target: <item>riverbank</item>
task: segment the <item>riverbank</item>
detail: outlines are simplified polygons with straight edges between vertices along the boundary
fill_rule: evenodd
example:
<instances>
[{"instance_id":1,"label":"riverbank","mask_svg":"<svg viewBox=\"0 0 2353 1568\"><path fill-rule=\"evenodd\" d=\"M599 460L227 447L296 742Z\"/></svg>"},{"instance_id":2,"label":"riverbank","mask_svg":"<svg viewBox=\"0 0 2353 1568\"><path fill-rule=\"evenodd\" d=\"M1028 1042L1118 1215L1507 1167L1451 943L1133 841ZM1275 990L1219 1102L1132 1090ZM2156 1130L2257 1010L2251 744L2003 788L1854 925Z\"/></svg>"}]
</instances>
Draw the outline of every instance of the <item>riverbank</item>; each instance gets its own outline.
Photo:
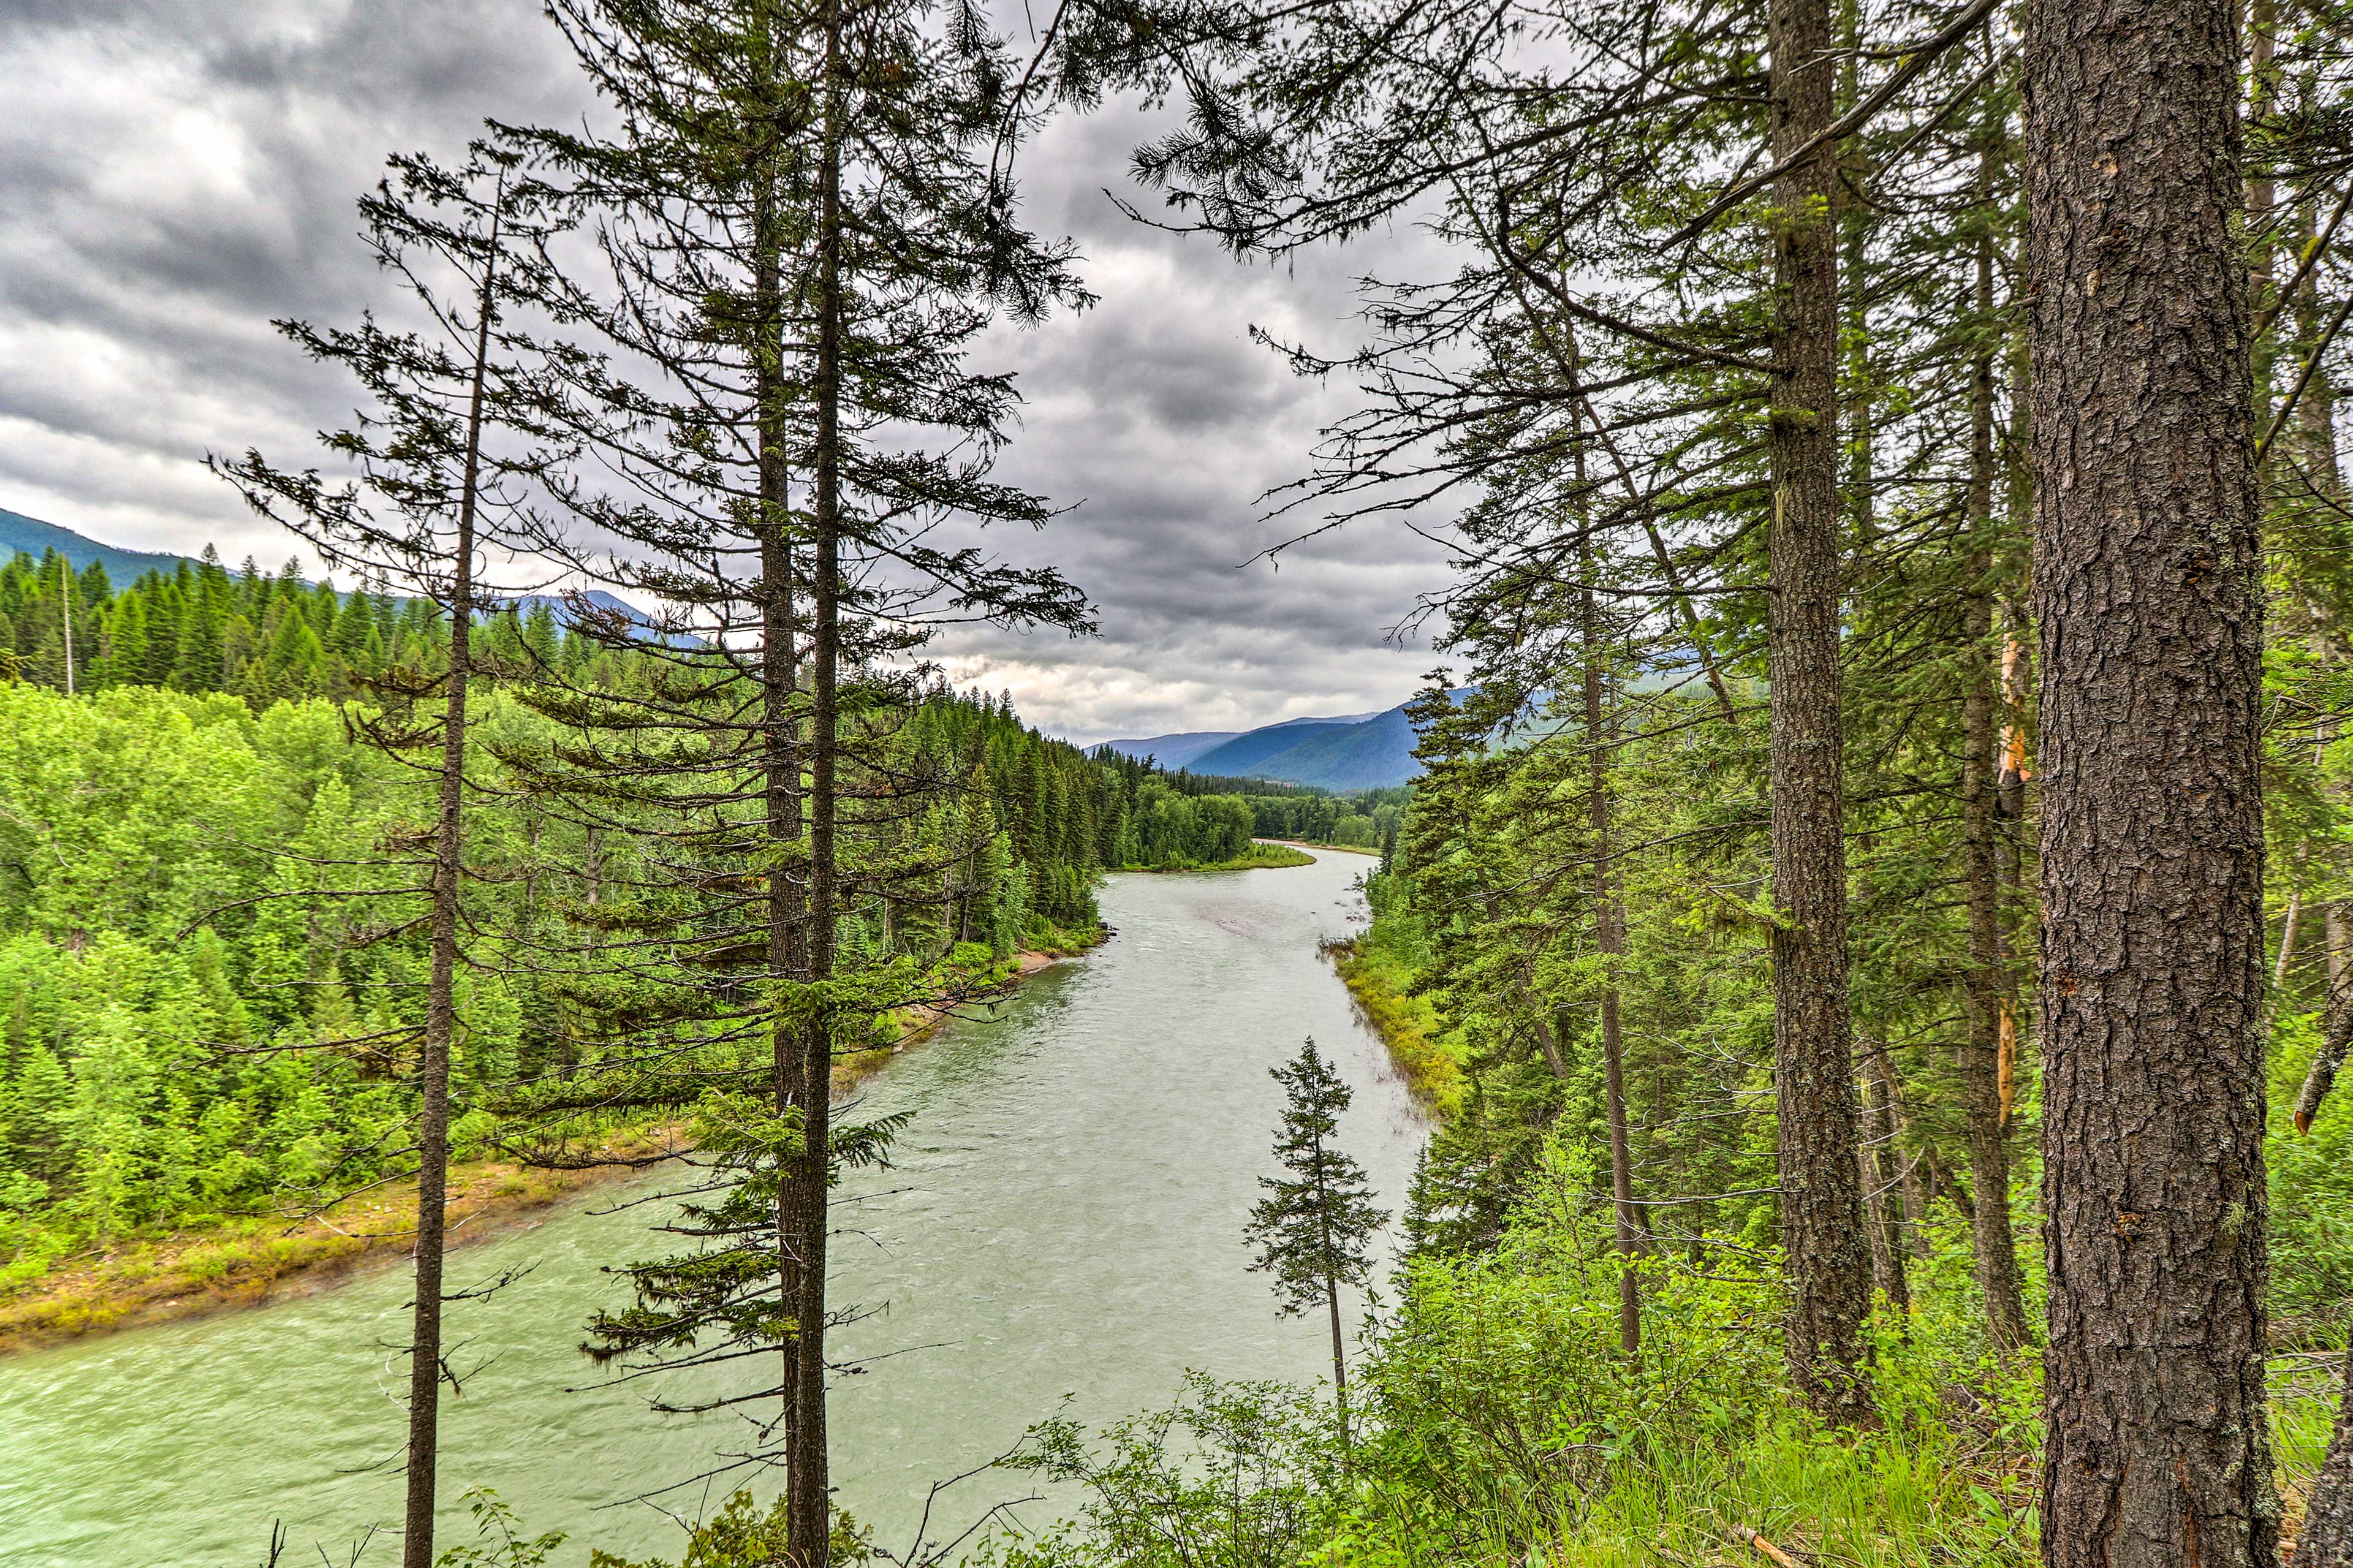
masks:
<instances>
[{"instance_id":1,"label":"riverbank","mask_svg":"<svg viewBox=\"0 0 2353 1568\"><path fill-rule=\"evenodd\" d=\"M895 1010L894 1021L900 1034L889 1046L845 1058L834 1067L832 1091L837 1099L913 1046L927 1038L963 1007L977 1003L991 1004L1040 971L1100 947L1116 932L1104 925L1081 933L1058 932L1039 946L1022 949L1009 957L998 973L967 995L942 1002L915 1004Z\"/></svg>"},{"instance_id":2,"label":"riverbank","mask_svg":"<svg viewBox=\"0 0 2353 1568\"><path fill-rule=\"evenodd\" d=\"M62 1261L0 1306L0 1355L99 1333L259 1305L330 1288L365 1265L408 1255L416 1209L416 1184L412 1179L378 1184L292 1223L281 1215L232 1217L201 1228L120 1242L98 1255ZM639 1168L618 1164L588 1171L544 1171L494 1160L454 1164L449 1173L448 1237L454 1248L523 1226L565 1196ZM612 1150L619 1158L659 1157L665 1150L649 1132Z\"/></svg>"},{"instance_id":3,"label":"riverbank","mask_svg":"<svg viewBox=\"0 0 2353 1568\"><path fill-rule=\"evenodd\" d=\"M1225 861L1151 866L1134 865L1119 868L1121 871L1152 874L1179 874L1298 867L1315 864L1315 857L1286 843L1253 839L1250 849L1240 856Z\"/></svg>"},{"instance_id":4,"label":"riverbank","mask_svg":"<svg viewBox=\"0 0 2353 1568\"><path fill-rule=\"evenodd\" d=\"M1360 846L1288 839L1257 839L1257 843L1289 847L1303 850L1327 850L1377 858L1381 852L1378 848Z\"/></svg>"},{"instance_id":5,"label":"riverbank","mask_svg":"<svg viewBox=\"0 0 2353 1568\"><path fill-rule=\"evenodd\" d=\"M230 1217L205 1226L121 1241L93 1255L62 1260L0 1301L0 1356L87 1336L269 1303L333 1288L362 1269L408 1257L417 1206L414 1178L374 1184L304 1218L290 1220L284 1214ZM674 1129L662 1127L615 1139L604 1151L617 1163L581 1171L549 1171L501 1161L459 1162L450 1168L447 1233L453 1249L538 1223L538 1215L567 1195L639 1173L648 1163L685 1152L672 1142ZM933 1032L955 1010L945 1003L900 1010L901 1036L892 1046L844 1058L834 1066L830 1092L838 1100ZM1038 972L1100 945L1112 933L1100 928L1017 952L975 990L972 1001L1002 996Z\"/></svg>"},{"instance_id":6,"label":"riverbank","mask_svg":"<svg viewBox=\"0 0 2353 1568\"><path fill-rule=\"evenodd\" d=\"M1350 937L1324 941L1318 951L1333 963L1356 1005L1357 1015L1382 1041L1391 1059L1419 1103L1442 1118L1452 1113L1464 1089L1460 1062L1440 1036L1435 1012L1427 1000L1410 994L1410 971L1367 931Z\"/></svg>"}]
</instances>

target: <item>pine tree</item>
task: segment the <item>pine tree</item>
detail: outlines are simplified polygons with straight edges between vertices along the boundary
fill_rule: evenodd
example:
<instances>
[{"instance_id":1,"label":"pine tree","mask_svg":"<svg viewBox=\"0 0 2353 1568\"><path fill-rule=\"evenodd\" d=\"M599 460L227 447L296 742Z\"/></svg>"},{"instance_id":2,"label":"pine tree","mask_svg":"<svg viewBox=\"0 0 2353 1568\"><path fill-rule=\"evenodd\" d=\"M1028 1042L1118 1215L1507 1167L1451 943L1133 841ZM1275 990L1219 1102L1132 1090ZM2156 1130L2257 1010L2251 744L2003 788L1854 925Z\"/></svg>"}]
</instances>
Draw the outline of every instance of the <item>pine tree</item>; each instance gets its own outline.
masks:
<instances>
[{"instance_id":1,"label":"pine tree","mask_svg":"<svg viewBox=\"0 0 2353 1568\"><path fill-rule=\"evenodd\" d=\"M1286 1104L1273 1152L1288 1174L1260 1179L1269 1195L1253 1207L1245 1236L1259 1250L1250 1268L1269 1273L1283 1315L1302 1315L1320 1306L1328 1311L1339 1428L1344 1446L1350 1440L1340 1289L1368 1284L1372 1264L1371 1241L1390 1216L1378 1207L1363 1165L1336 1146L1338 1120L1353 1100L1353 1091L1331 1071L1311 1037L1293 1062L1269 1071L1286 1092Z\"/></svg>"},{"instance_id":2,"label":"pine tree","mask_svg":"<svg viewBox=\"0 0 2353 1568\"><path fill-rule=\"evenodd\" d=\"M2050 1568L2151 1568L2196 1561L2266 1565L2277 1560L2280 1516L2271 1459L2264 1359L2269 1344L2263 784L2264 566L2253 458L2236 4L2034 0L2028 6L2030 288L2040 715L2046 765L2040 828L2046 1247L2051 1282L2041 1542Z\"/></svg>"},{"instance_id":3,"label":"pine tree","mask_svg":"<svg viewBox=\"0 0 2353 1568\"><path fill-rule=\"evenodd\" d=\"M349 331L280 321L280 331L311 357L349 369L373 401L353 426L325 438L328 448L357 472L347 484L274 468L257 452L214 465L260 514L283 522L332 565L406 588L403 666L370 671L366 685L385 709L357 722L371 741L389 752L429 751L435 792L429 874L422 889L429 933L426 1006L417 1060L419 1157L403 1568L430 1568L433 1557L440 1384L444 1378L442 1279L459 966L475 961L460 951L470 686L476 675L471 638L484 593L476 563L487 544L527 552L548 542L528 500L563 439L550 420L533 350L504 319L516 302L544 292L533 257L563 226L546 215L547 193L510 157L480 146L455 170L410 154L393 158L390 176L360 204L370 249L441 329L438 336L387 333L370 318ZM327 653L301 611L302 592L292 563L274 584L248 568L247 588L273 595L280 623L266 655L253 663L257 702L312 684ZM422 668L437 610L448 625L446 668ZM364 623L367 596L356 595L342 623Z\"/></svg>"},{"instance_id":4,"label":"pine tree","mask_svg":"<svg viewBox=\"0 0 2353 1568\"><path fill-rule=\"evenodd\" d=\"M971 371L965 360L991 321L1082 302L1068 247L1022 231L1000 149L1028 130L1007 115L1007 47L967 11L944 19L910 0L559 0L552 10L611 112L612 132L511 132L597 217L607 278L554 291L550 305L647 373L627 384L580 363L576 405L607 412L586 427L607 465L632 481L625 494L567 493L586 521L634 546L634 561L588 563L605 580L660 596L691 648L583 616L575 627L649 670L630 734L594 691L533 696L605 742L565 764L665 826L670 898L711 912L700 931L669 924L655 949L678 961L675 1014L616 1021L621 1038L768 1039L765 1061L736 1063L734 1124L712 1178L743 1189L704 1211L705 1261L652 1265L638 1272L640 1307L597 1322L606 1353L702 1355L773 1349L796 1562L822 1568L830 1534L826 1428L828 1194L838 1171L877 1134L829 1125L832 1060L870 1037L875 1011L907 1001L908 978L836 945L911 868L885 855L906 802L948 784L881 768L916 689L902 661L944 616L1083 628L1084 602L1060 575L929 542L939 521L1043 523L1045 501L987 478L1016 403L1009 380Z\"/></svg>"},{"instance_id":5,"label":"pine tree","mask_svg":"<svg viewBox=\"0 0 2353 1568\"><path fill-rule=\"evenodd\" d=\"M233 600L233 587L214 547L208 543L195 572L187 574L169 682L174 689L188 692L217 689L223 679Z\"/></svg>"}]
</instances>

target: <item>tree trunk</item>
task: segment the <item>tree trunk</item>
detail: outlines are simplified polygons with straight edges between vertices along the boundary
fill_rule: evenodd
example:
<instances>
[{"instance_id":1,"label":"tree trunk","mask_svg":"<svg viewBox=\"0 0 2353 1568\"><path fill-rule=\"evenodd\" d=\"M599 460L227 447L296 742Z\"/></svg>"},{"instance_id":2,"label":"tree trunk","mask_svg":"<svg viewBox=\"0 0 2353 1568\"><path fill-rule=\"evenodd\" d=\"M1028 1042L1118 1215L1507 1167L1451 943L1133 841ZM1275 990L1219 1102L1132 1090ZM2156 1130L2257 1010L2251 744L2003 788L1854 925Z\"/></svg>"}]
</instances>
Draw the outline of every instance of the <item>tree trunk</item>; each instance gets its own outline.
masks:
<instances>
[{"instance_id":1,"label":"tree trunk","mask_svg":"<svg viewBox=\"0 0 2353 1568\"><path fill-rule=\"evenodd\" d=\"M1862 1327L1872 1297L1868 1247L1864 1237L1847 979L1836 424L1837 236L1831 215L1835 151L1826 140L1775 182L1775 372L1771 394L1772 515L1768 535L1768 644L1775 1045L1781 1230L1790 1291L1785 1345L1792 1377L1810 1406L1829 1422L1863 1422L1871 1414ZM1772 0L1769 17L1774 155L1785 160L1831 124L1830 15L1824 0Z\"/></svg>"},{"instance_id":2,"label":"tree trunk","mask_svg":"<svg viewBox=\"0 0 2353 1568\"><path fill-rule=\"evenodd\" d=\"M1330 1202L1324 1180L1324 1152L1320 1139L1315 1147L1316 1196L1324 1256L1327 1263L1324 1279L1329 1313L1338 1427L1343 1451L1352 1447L1345 1364L1345 1344L1338 1295L1338 1281L1335 1271L1328 1266L1335 1254L1330 1221Z\"/></svg>"},{"instance_id":3,"label":"tree trunk","mask_svg":"<svg viewBox=\"0 0 2353 1568\"><path fill-rule=\"evenodd\" d=\"M1604 967L1599 1007L1609 1133L1616 1247L1620 1255L1620 1325L1622 1352L1631 1356L1641 1348L1640 1290L1632 1262L1638 1250L1631 1179L1617 965L1624 952L1623 910L1619 900L1611 858L1610 774L1615 760L1613 720L1605 710L1599 616L1595 595L1589 588L1583 595L1583 692L1587 745L1589 761L1588 820L1594 845L1596 948ZM1590 577L1593 563L1588 552L1587 570Z\"/></svg>"},{"instance_id":4,"label":"tree trunk","mask_svg":"<svg viewBox=\"0 0 2353 1568\"><path fill-rule=\"evenodd\" d=\"M2295 1548L2295 1568L2353 1568L2353 1356L2349 1356L2340 1408L2322 1465L2315 1479Z\"/></svg>"},{"instance_id":5,"label":"tree trunk","mask_svg":"<svg viewBox=\"0 0 2353 1568\"><path fill-rule=\"evenodd\" d=\"M782 242L770 146L757 159L762 182L754 197L754 356L758 449L763 788L766 847L766 976L773 983L806 978L805 900L797 862L803 825L802 747L792 706L798 673L789 498L787 402L791 395L784 375ZM777 1185L775 1216L778 1303L786 1311L795 1311L802 1290L795 1215L804 1199L804 1184L788 1176ZM781 1016L770 1027L772 1105L780 1119L802 1106L806 1094L800 1028ZM789 1467L794 1455L800 1341L797 1332L786 1335L779 1352L779 1426ZM764 85L776 86L773 35L765 7L755 14L756 70Z\"/></svg>"},{"instance_id":6,"label":"tree trunk","mask_svg":"<svg viewBox=\"0 0 2353 1568\"><path fill-rule=\"evenodd\" d=\"M1983 340L1972 359L1970 390L1972 437L1966 507L1974 542L1964 604L1963 757L1961 784L1969 942L1968 1037L1962 1068L1971 1184L1974 1190L1973 1248L1989 1342L1998 1352L2014 1352L2029 1343L2010 1208L2009 1105L2004 1088L2004 978L1995 826L1998 742L1995 731L1994 607L1989 590L1994 466L1994 373L1991 340ZM1976 302L1982 331L1990 328L1993 302L1991 238L1980 237L1976 262ZM1989 165L1980 174L1980 200L1990 203L1995 178Z\"/></svg>"},{"instance_id":7,"label":"tree trunk","mask_svg":"<svg viewBox=\"0 0 2353 1568\"><path fill-rule=\"evenodd\" d=\"M838 702L840 604L842 336L844 311L841 165L846 141L842 6L834 0L826 8L822 90L815 396L815 469L809 787L809 853L806 947L808 981L822 989L831 979L835 953ZM826 1390L827 1262L830 1169L829 1121L833 1020L822 1003L804 1024L802 1069L805 1146L796 1195L800 1208L793 1241L801 1273L797 1326L798 1345L792 1452L788 1455L787 1556L796 1568L827 1568L831 1542Z\"/></svg>"},{"instance_id":8,"label":"tree trunk","mask_svg":"<svg viewBox=\"0 0 2353 1568\"><path fill-rule=\"evenodd\" d=\"M1911 1309L1905 1253L1901 1156L1895 1139L1892 1100L1882 1075L1884 1043L1873 1047L1873 1060L1865 1067L1865 1090L1861 1099L1866 1208L1874 1288L1897 1313L1909 1315Z\"/></svg>"},{"instance_id":9,"label":"tree trunk","mask_svg":"<svg viewBox=\"0 0 2353 1568\"><path fill-rule=\"evenodd\" d=\"M1871 1075L1874 1098L1884 1100L1891 1150L1899 1163L1902 1239L1905 1252L1912 1258L1926 1261L1932 1254L1924 1232L1928 1206L1935 1191L1926 1174L1927 1157L1926 1150L1905 1153L1907 1121L1900 1080L1890 1047L1880 1041L1866 1059L1866 1070Z\"/></svg>"},{"instance_id":10,"label":"tree trunk","mask_svg":"<svg viewBox=\"0 0 2353 1568\"><path fill-rule=\"evenodd\" d=\"M2302 437L2300 457L2305 467L2306 482L2318 498L2340 504L2346 499L2337 454L2334 388L2325 366L2311 378L2297 404L2295 416ZM2314 352L2325 332L2316 276L2308 274L2296 290L2294 304L2297 342L2306 354ZM2299 212L2299 247L2316 242L2316 214L2311 202L2306 202Z\"/></svg>"},{"instance_id":11,"label":"tree trunk","mask_svg":"<svg viewBox=\"0 0 2353 1568\"><path fill-rule=\"evenodd\" d=\"M2244 184L2248 231L2254 237L2249 266L2249 309L2260 312L2270 305L2275 282L2274 272L2275 243L2266 231L2273 223L2277 189L2266 168L2251 169ZM2277 0L2247 0L2249 116L2259 122L2273 112L2278 86L2276 58ZM2256 366L2256 384L2268 387L2270 378L2264 370L2269 354L2263 344L2250 344Z\"/></svg>"},{"instance_id":12,"label":"tree trunk","mask_svg":"<svg viewBox=\"0 0 2353 1568\"><path fill-rule=\"evenodd\" d=\"M487 261L476 300L478 314L448 607L451 624L431 880L426 1024L418 1067L420 1107L407 1457L402 1544L402 1568L432 1568L437 1497L438 1391L442 1375L442 1322L449 1115L448 1080L456 1024L454 993L461 867L467 706L471 668L470 631L475 589L472 573L490 321L495 300L495 259ZM490 255L497 254L498 228L492 221Z\"/></svg>"},{"instance_id":13,"label":"tree trunk","mask_svg":"<svg viewBox=\"0 0 2353 1568\"><path fill-rule=\"evenodd\" d=\"M2041 647L2043 1131L2049 1307L2042 1548L2051 1568L2143 1568L2274 1563L2279 1529L2263 1382L2267 1288L2260 779L2261 540L2253 482L2235 5L2232 0L2030 0L2026 27L2037 617Z\"/></svg>"}]
</instances>

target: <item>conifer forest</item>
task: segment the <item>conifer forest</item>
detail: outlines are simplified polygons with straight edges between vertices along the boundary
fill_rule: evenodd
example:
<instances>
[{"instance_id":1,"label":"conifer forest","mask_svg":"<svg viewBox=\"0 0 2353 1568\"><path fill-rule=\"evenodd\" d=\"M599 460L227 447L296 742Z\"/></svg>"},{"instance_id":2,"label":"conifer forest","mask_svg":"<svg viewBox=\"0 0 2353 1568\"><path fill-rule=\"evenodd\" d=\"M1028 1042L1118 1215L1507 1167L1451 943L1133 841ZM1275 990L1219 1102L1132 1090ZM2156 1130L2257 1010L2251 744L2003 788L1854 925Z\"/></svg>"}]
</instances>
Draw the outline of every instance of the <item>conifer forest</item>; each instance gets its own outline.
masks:
<instances>
[{"instance_id":1,"label":"conifer forest","mask_svg":"<svg viewBox=\"0 0 2353 1568\"><path fill-rule=\"evenodd\" d=\"M191 475L283 544L283 567L202 552L134 575L58 547L0 563L0 1512L79 1522L0 1541L7 1561L596 1568L985 1564L991 1568L2353 1567L2353 529L2335 376L2353 386L2353 17L2318 0L545 0L543 26L591 112L452 125L431 152L391 149L355 211L369 308L269 324L286 373L333 377L347 414L307 449L236 437ZM1013 479L1037 385L1006 345L1105 306L1109 280L1028 201L1043 138L1119 113L1128 148L1082 182L1244 278L1341 265L1356 312L1321 338L1251 325L1252 351L1339 400L1255 521L1373 563L1410 533L1444 553L1393 615L1436 668L1397 713L1085 745L947 667L955 637L1087 649L1107 616L1054 546L1085 512ZM171 1346L176 1397L237 1397L213 1335L319 1311L396 1280L350 1333L374 1369L344 1409L357 1456L209 1502L207 1465L65 1495L64 1439L142 1416L104 1381ZM909 1298L957 1303L965 1337L933 1345L860 1291L897 1194L934 1200L944 1155L1017 1173ZM493 1331L567 1359L543 1408L618 1386L666 1458L611 1459L500 1412ZM534 1320L526 1239L602 1216L578 1296ZM1037 1076L996 1131L943 1117L1003 1072L1098 1074L1068 1127ZM1345 789L1300 780L1372 736L1410 724L1413 776ZM1070 1398L951 1391L1009 1341ZM501 1425L571 1499L503 1491L480 1443ZM1048 1336L1029 1314L1070 1265L1127 1261L1132 1285L1063 1290ZM955 1056L920 1104L892 1085L958 1041L1005 1038L1012 1066ZM287 1524L350 1476L371 1501L313 1542ZM1038 1239L1082 1198L1113 1218L1086 1245ZM295 1420L233 1434L258 1476Z\"/></svg>"}]
</instances>

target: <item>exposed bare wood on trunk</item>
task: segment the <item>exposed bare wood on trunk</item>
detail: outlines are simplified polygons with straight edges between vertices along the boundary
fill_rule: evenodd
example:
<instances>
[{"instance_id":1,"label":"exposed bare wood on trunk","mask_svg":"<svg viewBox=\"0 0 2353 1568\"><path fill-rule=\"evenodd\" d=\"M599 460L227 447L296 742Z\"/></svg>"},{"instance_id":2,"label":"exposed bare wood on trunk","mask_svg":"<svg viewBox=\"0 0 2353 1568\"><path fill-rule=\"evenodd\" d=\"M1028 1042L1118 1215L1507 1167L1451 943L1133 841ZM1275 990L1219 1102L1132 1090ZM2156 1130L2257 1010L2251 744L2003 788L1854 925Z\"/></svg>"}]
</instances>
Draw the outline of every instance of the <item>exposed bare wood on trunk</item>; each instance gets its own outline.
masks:
<instances>
[{"instance_id":1,"label":"exposed bare wood on trunk","mask_svg":"<svg viewBox=\"0 0 2353 1568\"><path fill-rule=\"evenodd\" d=\"M2267 1206L2263 1165L2263 847L2260 796L2261 541L2253 459L2235 0L2029 0L2026 17L2037 616L2040 639L2042 1125L2050 1299L2042 1543L2050 1568L2168 1568L2186 1563L2268 1565L2277 1559L2279 1509L2269 1451L2264 1380Z\"/></svg>"},{"instance_id":2,"label":"exposed bare wood on trunk","mask_svg":"<svg viewBox=\"0 0 2353 1568\"><path fill-rule=\"evenodd\" d=\"M2004 965L1996 833L1998 745L1995 731L1994 604L1990 590L1995 467L1993 342L1983 336L1970 362L1971 447L1965 508L1973 539L1963 610L1963 752L1960 783L1970 964L1968 975L1968 1038L1960 1063L1971 1183L1976 1201L1971 1239L1989 1342L1998 1351L2016 1351L2029 1342L2010 1207L2009 1109ZM1992 242L1989 235L1979 237L1975 262L1975 303L1982 331L1990 331L1994 304ZM1981 157L1978 200L1989 204L1998 182L1992 152Z\"/></svg>"},{"instance_id":3,"label":"exposed bare wood on trunk","mask_svg":"<svg viewBox=\"0 0 2353 1568\"><path fill-rule=\"evenodd\" d=\"M1792 1378L1811 1407L1827 1421L1863 1422L1871 1415L1862 1328L1871 1302L1871 1271L1864 1229L1847 977L1837 445L1838 237L1831 213L1836 150L1822 135L1832 124L1831 18L1826 0L1773 0L1768 14L1773 154L1787 166L1774 184L1775 320L1769 439L1773 481L1768 542L1768 643L1775 1049L1781 1229L1790 1296L1784 1339Z\"/></svg>"}]
</instances>

